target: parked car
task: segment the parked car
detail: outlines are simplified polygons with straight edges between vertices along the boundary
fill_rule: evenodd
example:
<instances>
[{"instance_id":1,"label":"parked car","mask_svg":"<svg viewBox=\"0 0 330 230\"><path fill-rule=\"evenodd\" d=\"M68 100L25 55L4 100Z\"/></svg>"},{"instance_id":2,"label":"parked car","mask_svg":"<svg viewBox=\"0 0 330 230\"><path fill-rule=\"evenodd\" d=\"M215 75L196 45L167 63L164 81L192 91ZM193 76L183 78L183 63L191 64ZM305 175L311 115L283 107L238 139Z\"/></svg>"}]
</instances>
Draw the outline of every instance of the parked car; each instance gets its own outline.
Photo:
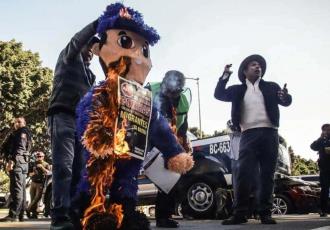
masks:
<instances>
[{"instance_id":1,"label":"parked car","mask_svg":"<svg viewBox=\"0 0 330 230\"><path fill-rule=\"evenodd\" d=\"M230 149L230 139L228 135L219 136L201 139L192 141L193 153L195 164L192 170L181 177L173 189L176 195L177 208L177 212L197 218L224 218L231 214L233 197L231 176L231 161L229 157ZM276 172L279 176L275 181L275 186L274 213L307 212L315 209L310 208L315 202L317 192L308 185L302 181L298 182L293 182L287 177L291 172L290 158L287 149L284 144L280 141L279 151L279 155ZM138 196L140 205L149 205L154 203L157 192L157 187L150 185L153 183L142 175L139 180L139 189ZM287 210L283 210L283 201L288 201L285 203Z\"/></svg>"},{"instance_id":2,"label":"parked car","mask_svg":"<svg viewBox=\"0 0 330 230\"><path fill-rule=\"evenodd\" d=\"M177 196L177 205L178 209L182 207L183 214L187 213L196 218L204 218L215 215L216 199L216 188L227 188L229 183L231 186L231 177L230 170L232 170L225 165L230 165L230 160L228 156L230 149L229 136L218 136L220 137L209 138L202 140L192 140L192 146L194 150L193 156L195 161L193 169L181 177L173 189ZM143 189L152 182L143 176L141 176L139 180L139 192L138 190L139 204L142 205L151 204L155 199L157 192L157 188L155 187L146 191Z\"/></svg>"},{"instance_id":3,"label":"parked car","mask_svg":"<svg viewBox=\"0 0 330 230\"><path fill-rule=\"evenodd\" d=\"M313 182L317 184L321 183L320 182L319 180L319 176L318 174L315 174L311 175L305 175L293 176L290 177L294 178L299 179L304 181Z\"/></svg>"},{"instance_id":4,"label":"parked car","mask_svg":"<svg viewBox=\"0 0 330 230\"><path fill-rule=\"evenodd\" d=\"M0 208L8 207L9 203L9 193L1 192L0 193Z\"/></svg>"},{"instance_id":5,"label":"parked car","mask_svg":"<svg viewBox=\"0 0 330 230\"><path fill-rule=\"evenodd\" d=\"M318 212L318 206L320 193L320 189L318 185L314 183L307 182L302 180L290 177L284 176L286 177L279 177L275 179L274 197L272 213L281 215L293 213L304 214L311 212Z\"/></svg>"}]
</instances>

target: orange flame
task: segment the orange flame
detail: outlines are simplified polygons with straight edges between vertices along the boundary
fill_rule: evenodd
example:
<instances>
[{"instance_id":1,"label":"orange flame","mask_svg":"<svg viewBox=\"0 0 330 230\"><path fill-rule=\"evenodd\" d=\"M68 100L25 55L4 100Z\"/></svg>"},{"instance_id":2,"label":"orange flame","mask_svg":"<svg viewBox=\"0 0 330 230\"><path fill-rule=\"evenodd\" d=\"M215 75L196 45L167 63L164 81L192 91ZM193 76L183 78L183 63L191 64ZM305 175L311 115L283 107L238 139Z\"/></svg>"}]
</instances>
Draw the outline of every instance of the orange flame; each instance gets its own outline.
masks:
<instances>
[{"instance_id":1,"label":"orange flame","mask_svg":"<svg viewBox=\"0 0 330 230\"><path fill-rule=\"evenodd\" d=\"M89 221L93 215L97 215L99 213L107 213L115 217L117 222L117 228L120 228L123 218L122 206L118 204L113 204L107 208L105 202L105 188L111 186L113 181L113 176L116 170L114 165L117 160L124 157L124 155L119 155L113 150L118 148L117 145L126 147L126 145L118 142L118 140L124 140L124 138L119 135L126 134L125 125L123 122L121 129L115 134L116 121L118 114L118 76L125 76L128 71L130 60L124 57L121 57L118 62L112 63L109 69L105 83L101 86L95 88L93 96L93 109L90 113L90 120L84 133L83 138L84 147L92 154L87 164L88 178L91 185L92 199L89 207L85 210L82 222L83 229L87 228ZM125 153L130 150L125 148L120 150L121 153Z\"/></svg>"},{"instance_id":2,"label":"orange flame","mask_svg":"<svg viewBox=\"0 0 330 230\"><path fill-rule=\"evenodd\" d=\"M176 125L177 119L177 115L176 117L177 113L176 109L173 105L172 108L172 118L170 122L170 128L172 129L173 135L174 133L176 137L177 135L177 129Z\"/></svg>"},{"instance_id":3,"label":"orange flame","mask_svg":"<svg viewBox=\"0 0 330 230\"><path fill-rule=\"evenodd\" d=\"M108 213L113 213L117 218L117 228L120 228L124 216L123 213L122 205L114 203L115 204L112 204L109 208Z\"/></svg>"},{"instance_id":4,"label":"orange flame","mask_svg":"<svg viewBox=\"0 0 330 230\"><path fill-rule=\"evenodd\" d=\"M128 153L130 149L128 144L125 140L126 134L127 132L125 128L127 125L127 121L125 117L122 122L122 126L117 132L115 138L115 147L114 152L118 155L124 155L121 157L125 157L125 153L126 155Z\"/></svg>"},{"instance_id":5,"label":"orange flame","mask_svg":"<svg viewBox=\"0 0 330 230\"><path fill-rule=\"evenodd\" d=\"M177 128L176 124L177 120L177 112L175 107L173 105L172 110L172 118L170 122L170 127L173 133L176 137L176 138L179 143L185 150L188 153L192 151L192 149L188 141L186 136L179 136L177 132L178 131Z\"/></svg>"}]
</instances>

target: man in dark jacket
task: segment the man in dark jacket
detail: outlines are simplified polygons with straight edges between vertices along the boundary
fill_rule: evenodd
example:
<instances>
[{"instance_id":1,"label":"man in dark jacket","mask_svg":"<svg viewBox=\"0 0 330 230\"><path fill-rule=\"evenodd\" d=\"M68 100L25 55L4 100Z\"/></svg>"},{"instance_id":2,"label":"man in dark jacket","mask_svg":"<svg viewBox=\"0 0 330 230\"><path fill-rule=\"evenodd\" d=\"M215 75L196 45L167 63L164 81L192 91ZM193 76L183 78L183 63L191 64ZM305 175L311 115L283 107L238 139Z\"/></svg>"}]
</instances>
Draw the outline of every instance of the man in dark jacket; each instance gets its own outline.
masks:
<instances>
[{"instance_id":1,"label":"man in dark jacket","mask_svg":"<svg viewBox=\"0 0 330 230\"><path fill-rule=\"evenodd\" d=\"M53 200L54 206L52 212L52 218L51 229L73 229L73 225L69 217L69 213L71 198L75 192L83 165L82 156L82 148L80 142L76 139L75 110L78 102L93 85L95 81L95 76L89 68L90 62L93 56L91 49L94 42L94 38L98 21L96 20L88 25L75 35L67 45L61 52L56 65L52 92L48 112L48 123L52 146L51 146L53 169L52 167L53 183Z\"/></svg>"},{"instance_id":2,"label":"man in dark jacket","mask_svg":"<svg viewBox=\"0 0 330 230\"><path fill-rule=\"evenodd\" d=\"M25 120L22 116L15 119L14 124L14 132L12 133L4 144L5 148L4 149L6 161L8 162L6 168L9 173L10 183L10 193L12 200L10 204L9 215L6 217L0 220L1 222L10 221L23 221L23 217L25 208L26 196L25 188L26 184L26 176L28 172L29 152L32 144L30 131L27 129Z\"/></svg>"},{"instance_id":3,"label":"man in dark jacket","mask_svg":"<svg viewBox=\"0 0 330 230\"><path fill-rule=\"evenodd\" d=\"M321 127L322 131L321 136L315 141L310 146L312 150L317 151L318 151L319 156L318 163L320 171L320 183L321 187L320 204L321 210L320 217L327 217L328 205L329 194L330 180L330 124L325 124Z\"/></svg>"},{"instance_id":4,"label":"man in dark jacket","mask_svg":"<svg viewBox=\"0 0 330 230\"><path fill-rule=\"evenodd\" d=\"M229 70L230 66L226 66L224 73L220 78L215 90L214 96L219 100L227 102L232 102L232 109L231 114L233 125L241 127L242 133L239 149L239 155L237 173L237 181L236 188L234 192L235 199L234 206L234 214L230 219L222 221L224 225L239 224L247 222L246 215L248 211L249 201L249 194L245 191L250 191L251 185L251 180L255 168L260 167L260 187L258 211L263 224L276 224L276 222L271 216L272 200L272 196L274 185L274 175L278 154L278 149L279 139L277 130L279 126L279 104L285 106L290 105L292 100L285 86L283 90L276 83L264 81L262 78L266 69L266 61L261 55L251 55L242 62L239 68L238 75L242 84L226 87L231 71Z\"/></svg>"}]
</instances>

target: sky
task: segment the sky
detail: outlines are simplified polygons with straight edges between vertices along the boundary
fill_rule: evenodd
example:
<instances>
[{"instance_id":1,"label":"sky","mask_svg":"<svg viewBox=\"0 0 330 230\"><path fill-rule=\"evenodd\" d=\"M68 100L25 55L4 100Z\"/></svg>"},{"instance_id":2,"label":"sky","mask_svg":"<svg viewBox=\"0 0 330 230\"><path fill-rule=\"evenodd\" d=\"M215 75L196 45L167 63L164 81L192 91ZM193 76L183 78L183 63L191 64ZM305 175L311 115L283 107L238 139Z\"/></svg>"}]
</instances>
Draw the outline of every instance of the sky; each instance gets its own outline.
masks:
<instances>
[{"instance_id":1,"label":"sky","mask_svg":"<svg viewBox=\"0 0 330 230\"><path fill-rule=\"evenodd\" d=\"M230 116L231 104L216 100L213 95L215 87L225 65L231 63L234 71L228 85L238 84L237 70L242 60L252 54L260 54L267 60L267 69L263 79L276 82L282 87L287 82L287 87L294 100L290 107L280 107L281 115L279 132L293 149L295 153L307 159L317 160L317 154L310 149L310 144L320 136L322 123L330 123L330 29L330 0L272 0L233 0L229 1L219 0L167 0L129 0L121 2L143 13L146 24L153 26L161 36L160 42L150 49L153 66L146 81L161 81L166 71L174 69L183 72L187 77L200 79L201 122L203 131L208 134L224 129ZM66 0L0 0L0 41L7 41L13 39L23 43L25 49L39 53L43 65L54 69L58 55L74 34L90 22L96 19L112 1ZM189 127L199 127L197 81L187 80L186 86L191 88L193 97L189 115ZM103 74L95 58L91 67L100 80L104 79Z\"/></svg>"}]
</instances>

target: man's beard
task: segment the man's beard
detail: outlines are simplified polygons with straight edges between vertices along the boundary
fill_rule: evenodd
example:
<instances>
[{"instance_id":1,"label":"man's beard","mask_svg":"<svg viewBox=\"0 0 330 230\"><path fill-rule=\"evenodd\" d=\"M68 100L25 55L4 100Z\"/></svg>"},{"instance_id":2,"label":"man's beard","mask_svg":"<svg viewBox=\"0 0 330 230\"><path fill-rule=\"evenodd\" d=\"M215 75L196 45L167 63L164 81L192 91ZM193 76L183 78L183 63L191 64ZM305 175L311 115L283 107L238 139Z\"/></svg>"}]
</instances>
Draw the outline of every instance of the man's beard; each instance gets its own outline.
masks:
<instances>
[{"instance_id":1,"label":"man's beard","mask_svg":"<svg viewBox=\"0 0 330 230\"><path fill-rule=\"evenodd\" d=\"M108 71L114 70L120 76L125 78L127 74L129 71L131 63L131 58L126 56L122 56L124 57L120 57L117 61L112 62L107 65L106 64L101 57L99 57L99 61L101 65L103 71L106 76L110 72ZM124 66L123 64L124 62Z\"/></svg>"}]
</instances>

